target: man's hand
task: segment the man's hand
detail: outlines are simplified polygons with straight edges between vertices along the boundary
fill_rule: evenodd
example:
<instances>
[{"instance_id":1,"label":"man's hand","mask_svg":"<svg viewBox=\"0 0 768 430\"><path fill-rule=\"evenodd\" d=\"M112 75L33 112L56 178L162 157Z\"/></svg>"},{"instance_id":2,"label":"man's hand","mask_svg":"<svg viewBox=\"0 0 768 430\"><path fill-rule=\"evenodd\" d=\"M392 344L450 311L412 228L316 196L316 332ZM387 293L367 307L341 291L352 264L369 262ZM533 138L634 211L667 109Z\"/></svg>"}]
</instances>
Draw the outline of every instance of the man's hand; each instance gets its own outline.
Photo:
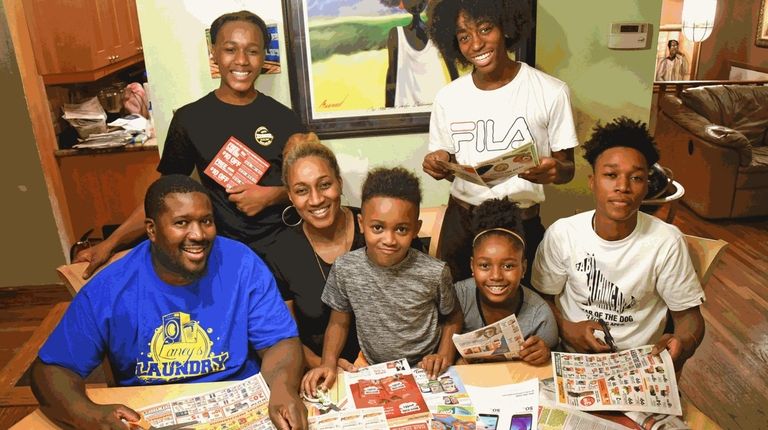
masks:
<instances>
[{"instance_id":1,"label":"man's hand","mask_svg":"<svg viewBox=\"0 0 768 430\"><path fill-rule=\"evenodd\" d=\"M431 379L435 379L449 368L452 363L450 359L440 354L431 354L424 357L418 364L419 367L425 370L430 380Z\"/></svg>"},{"instance_id":2,"label":"man's hand","mask_svg":"<svg viewBox=\"0 0 768 430\"><path fill-rule=\"evenodd\" d=\"M306 373L302 380L302 391L308 396L317 397L317 389L328 390L333 386L336 380L337 374L336 366L321 365L321 366L315 368Z\"/></svg>"},{"instance_id":3,"label":"man's hand","mask_svg":"<svg viewBox=\"0 0 768 430\"><path fill-rule=\"evenodd\" d=\"M542 157L538 166L532 167L523 173L519 174L519 177L534 183L541 184L547 184L554 183L558 176L558 162L555 158L547 157Z\"/></svg>"},{"instance_id":4,"label":"man's hand","mask_svg":"<svg viewBox=\"0 0 768 430\"><path fill-rule=\"evenodd\" d=\"M438 160L448 162L450 159L450 154L444 150L439 150L432 152L425 155L422 166L424 172L436 179L439 180L446 178L450 172L446 170L439 165Z\"/></svg>"},{"instance_id":5,"label":"man's hand","mask_svg":"<svg viewBox=\"0 0 768 430\"><path fill-rule=\"evenodd\" d=\"M278 430L303 430L308 428L307 415L308 413L301 399L299 398L298 393L288 391L279 386L270 393L269 405L268 406L270 418L272 422Z\"/></svg>"},{"instance_id":6,"label":"man's hand","mask_svg":"<svg viewBox=\"0 0 768 430\"><path fill-rule=\"evenodd\" d=\"M676 371L680 370L685 360L681 360L683 351L683 342L679 337L674 334L663 334L654 346L652 350L652 354L660 354L662 350L667 349L673 361Z\"/></svg>"},{"instance_id":7,"label":"man's hand","mask_svg":"<svg viewBox=\"0 0 768 430\"><path fill-rule=\"evenodd\" d=\"M610 352L610 347L606 344L598 340L594 335L594 331L598 330L602 331L601 325L596 321L589 321L571 322L563 320L562 325L561 335L566 342L579 353L595 353Z\"/></svg>"},{"instance_id":8,"label":"man's hand","mask_svg":"<svg viewBox=\"0 0 768 430\"><path fill-rule=\"evenodd\" d=\"M89 264L83 273L83 279L89 279L96 270L107 262L111 258L114 253L114 247L107 241L102 241L93 246L82 250L77 254L72 262L74 263L81 262L89 262Z\"/></svg>"},{"instance_id":9,"label":"man's hand","mask_svg":"<svg viewBox=\"0 0 768 430\"><path fill-rule=\"evenodd\" d=\"M253 216L258 214L265 208L270 205L273 195L271 189L276 187L265 187L255 184L245 184L243 185L236 185L226 190L229 194L228 200L236 204L237 209L249 216Z\"/></svg>"},{"instance_id":10,"label":"man's hand","mask_svg":"<svg viewBox=\"0 0 768 430\"><path fill-rule=\"evenodd\" d=\"M127 406L118 404L102 405L93 404L92 407L85 408L79 412L76 420L70 428L77 429L112 430L126 430L127 427L126 422L137 422L141 419L141 415Z\"/></svg>"},{"instance_id":11,"label":"man's hand","mask_svg":"<svg viewBox=\"0 0 768 430\"><path fill-rule=\"evenodd\" d=\"M547 363L550 358L550 349L542 339L534 335L526 339L520 352L520 355L523 361L533 365L542 365Z\"/></svg>"}]
</instances>

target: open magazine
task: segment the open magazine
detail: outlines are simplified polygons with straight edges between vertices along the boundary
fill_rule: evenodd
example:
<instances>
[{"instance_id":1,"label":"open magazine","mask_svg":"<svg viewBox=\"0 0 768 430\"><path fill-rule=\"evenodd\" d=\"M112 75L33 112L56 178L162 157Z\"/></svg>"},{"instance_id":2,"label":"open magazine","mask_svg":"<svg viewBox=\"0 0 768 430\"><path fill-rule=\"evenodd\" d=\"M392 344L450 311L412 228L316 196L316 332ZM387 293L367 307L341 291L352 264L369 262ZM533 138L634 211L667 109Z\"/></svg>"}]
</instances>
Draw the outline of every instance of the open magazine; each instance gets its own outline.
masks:
<instances>
[{"instance_id":1,"label":"open magazine","mask_svg":"<svg viewBox=\"0 0 768 430\"><path fill-rule=\"evenodd\" d=\"M452 339L457 349L464 359L470 363L480 361L500 361L518 358L524 342L523 335L515 315L513 314L492 324L465 334L454 334Z\"/></svg>"},{"instance_id":2,"label":"open magazine","mask_svg":"<svg viewBox=\"0 0 768 430\"><path fill-rule=\"evenodd\" d=\"M442 161L438 161L439 165L443 168L451 172L458 178L480 185L490 187L540 164L536 146L532 141L492 159L480 163L474 166L464 165Z\"/></svg>"},{"instance_id":3,"label":"open magazine","mask_svg":"<svg viewBox=\"0 0 768 430\"><path fill-rule=\"evenodd\" d=\"M552 353L553 370L558 403L583 410L635 411L676 415L682 415L680 399L672 360L666 349L659 355L651 354L652 346L646 345L641 347L613 353L601 354L581 354L557 352Z\"/></svg>"}]
</instances>

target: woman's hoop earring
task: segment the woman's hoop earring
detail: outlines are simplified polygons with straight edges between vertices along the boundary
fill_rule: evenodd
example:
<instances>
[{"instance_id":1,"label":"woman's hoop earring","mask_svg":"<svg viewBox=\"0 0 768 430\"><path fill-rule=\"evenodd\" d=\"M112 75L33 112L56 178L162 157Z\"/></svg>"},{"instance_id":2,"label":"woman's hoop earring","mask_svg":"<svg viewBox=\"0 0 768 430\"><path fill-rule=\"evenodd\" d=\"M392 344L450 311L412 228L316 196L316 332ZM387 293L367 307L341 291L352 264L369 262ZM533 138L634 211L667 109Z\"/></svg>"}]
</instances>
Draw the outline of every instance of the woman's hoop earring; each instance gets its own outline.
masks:
<instances>
[{"instance_id":1,"label":"woman's hoop earring","mask_svg":"<svg viewBox=\"0 0 768 430\"><path fill-rule=\"evenodd\" d=\"M294 223L289 223L286 219L286 213L289 209L293 208L295 211L295 207L292 205L285 207L281 215L281 219L284 225L288 226L289 227L294 227L300 225L303 220L298 214L296 210L296 215L298 219L299 220Z\"/></svg>"}]
</instances>

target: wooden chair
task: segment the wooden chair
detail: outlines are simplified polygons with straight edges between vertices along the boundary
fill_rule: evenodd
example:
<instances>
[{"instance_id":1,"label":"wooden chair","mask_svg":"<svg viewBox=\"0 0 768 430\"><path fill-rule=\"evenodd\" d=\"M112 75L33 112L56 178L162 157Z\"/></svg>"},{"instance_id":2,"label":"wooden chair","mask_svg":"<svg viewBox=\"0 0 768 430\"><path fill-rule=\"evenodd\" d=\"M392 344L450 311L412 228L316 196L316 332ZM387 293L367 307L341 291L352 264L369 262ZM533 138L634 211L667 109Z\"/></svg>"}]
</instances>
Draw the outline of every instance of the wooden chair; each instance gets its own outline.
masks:
<instances>
[{"instance_id":1,"label":"wooden chair","mask_svg":"<svg viewBox=\"0 0 768 430\"><path fill-rule=\"evenodd\" d=\"M422 222L421 228L418 234L418 237L423 238L430 238L428 251L429 255L437 258L439 250L439 240L445 213L447 207L445 204L437 207L421 208L419 218Z\"/></svg>"},{"instance_id":2,"label":"wooden chair","mask_svg":"<svg viewBox=\"0 0 768 430\"><path fill-rule=\"evenodd\" d=\"M83 279L82 275L89 263L85 262L71 264L59 266L56 270L58 275L73 297L82 289L84 285L106 266L121 258L131 250L124 250L113 255L107 263L106 263L87 279ZM105 357L102 363L102 368L107 385L113 387L117 385L114 376L111 365L107 357Z\"/></svg>"},{"instance_id":3,"label":"wooden chair","mask_svg":"<svg viewBox=\"0 0 768 430\"><path fill-rule=\"evenodd\" d=\"M84 262L58 266L56 270L57 274L69 291L73 297L77 294L88 281L105 267L115 261L123 257L129 250L125 250L114 254L107 263L102 266L88 279L83 279L82 275L89 263Z\"/></svg>"},{"instance_id":4,"label":"wooden chair","mask_svg":"<svg viewBox=\"0 0 768 430\"><path fill-rule=\"evenodd\" d=\"M725 241L719 239L718 240L689 235L684 236L695 271L703 287L707 283L717 263L729 244Z\"/></svg>"}]
</instances>

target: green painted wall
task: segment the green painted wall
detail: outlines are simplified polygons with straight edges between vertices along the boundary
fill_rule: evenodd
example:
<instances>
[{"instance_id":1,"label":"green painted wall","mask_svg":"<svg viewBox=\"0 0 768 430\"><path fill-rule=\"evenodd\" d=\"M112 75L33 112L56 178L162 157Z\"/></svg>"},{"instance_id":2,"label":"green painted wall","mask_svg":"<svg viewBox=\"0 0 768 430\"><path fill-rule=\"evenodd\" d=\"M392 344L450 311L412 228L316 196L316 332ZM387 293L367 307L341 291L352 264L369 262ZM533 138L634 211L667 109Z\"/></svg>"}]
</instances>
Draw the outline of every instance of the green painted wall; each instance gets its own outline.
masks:
<instances>
[{"instance_id":1,"label":"green painted wall","mask_svg":"<svg viewBox=\"0 0 768 430\"><path fill-rule=\"evenodd\" d=\"M631 21L650 23L652 39L647 46L655 48L661 12L661 1L633 0L597 1L538 0L537 35L537 66L542 70L568 83L571 90L572 103L580 143L587 139L597 121L606 122L622 114L637 120L649 121L655 60L655 50L650 48L642 50L608 50L607 43L610 23ZM577 170L575 179L570 184L547 188L547 202L543 207L545 223L549 223L560 217L593 208L593 202L587 186L587 176L592 170L581 156L581 151L576 149Z\"/></svg>"},{"instance_id":2,"label":"green painted wall","mask_svg":"<svg viewBox=\"0 0 768 430\"><path fill-rule=\"evenodd\" d=\"M0 90L5 108L0 116L0 129L4 134L4 161L0 173L0 196L4 206L0 213L0 225L2 229L3 248L0 266L0 287L45 284L57 282L55 268L65 262L58 235L37 149L10 34L4 6L0 1Z\"/></svg>"},{"instance_id":3,"label":"green painted wall","mask_svg":"<svg viewBox=\"0 0 768 430\"><path fill-rule=\"evenodd\" d=\"M538 0L537 59L539 68L567 82L571 88L573 105L580 139L584 140L597 120L606 121L621 114L648 121L652 91L652 82L655 54L654 50L617 51L606 48L610 22L635 21L651 23L653 39L648 46L655 46L655 36L661 12L661 2L642 0L615 0L611 2L588 0L577 2L566 0ZM160 141L164 140L173 109L192 101L218 86L218 81L208 77L205 47L202 32L216 16L224 12L242 8L242 1L228 0L202 5L182 0L138 0L140 24L147 67L152 88L154 112ZM418 134L327 140L327 144L337 153L344 175L344 193L349 203L358 205L361 182L368 170L372 166L401 164L420 174L425 197L424 206L433 206L447 202L448 183L435 181L421 172L421 162L427 147L427 134ZM579 162L576 180L565 186L549 187L544 212L545 224L559 217L592 208L592 202L586 187L586 179L589 169ZM284 70L280 75L260 76L256 87L286 104L290 103L285 47L281 40L281 54ZM259 0L249 8L270 22L277 22L282 29L282 12L279 0Z\"/></svg>"}]
</instances>

